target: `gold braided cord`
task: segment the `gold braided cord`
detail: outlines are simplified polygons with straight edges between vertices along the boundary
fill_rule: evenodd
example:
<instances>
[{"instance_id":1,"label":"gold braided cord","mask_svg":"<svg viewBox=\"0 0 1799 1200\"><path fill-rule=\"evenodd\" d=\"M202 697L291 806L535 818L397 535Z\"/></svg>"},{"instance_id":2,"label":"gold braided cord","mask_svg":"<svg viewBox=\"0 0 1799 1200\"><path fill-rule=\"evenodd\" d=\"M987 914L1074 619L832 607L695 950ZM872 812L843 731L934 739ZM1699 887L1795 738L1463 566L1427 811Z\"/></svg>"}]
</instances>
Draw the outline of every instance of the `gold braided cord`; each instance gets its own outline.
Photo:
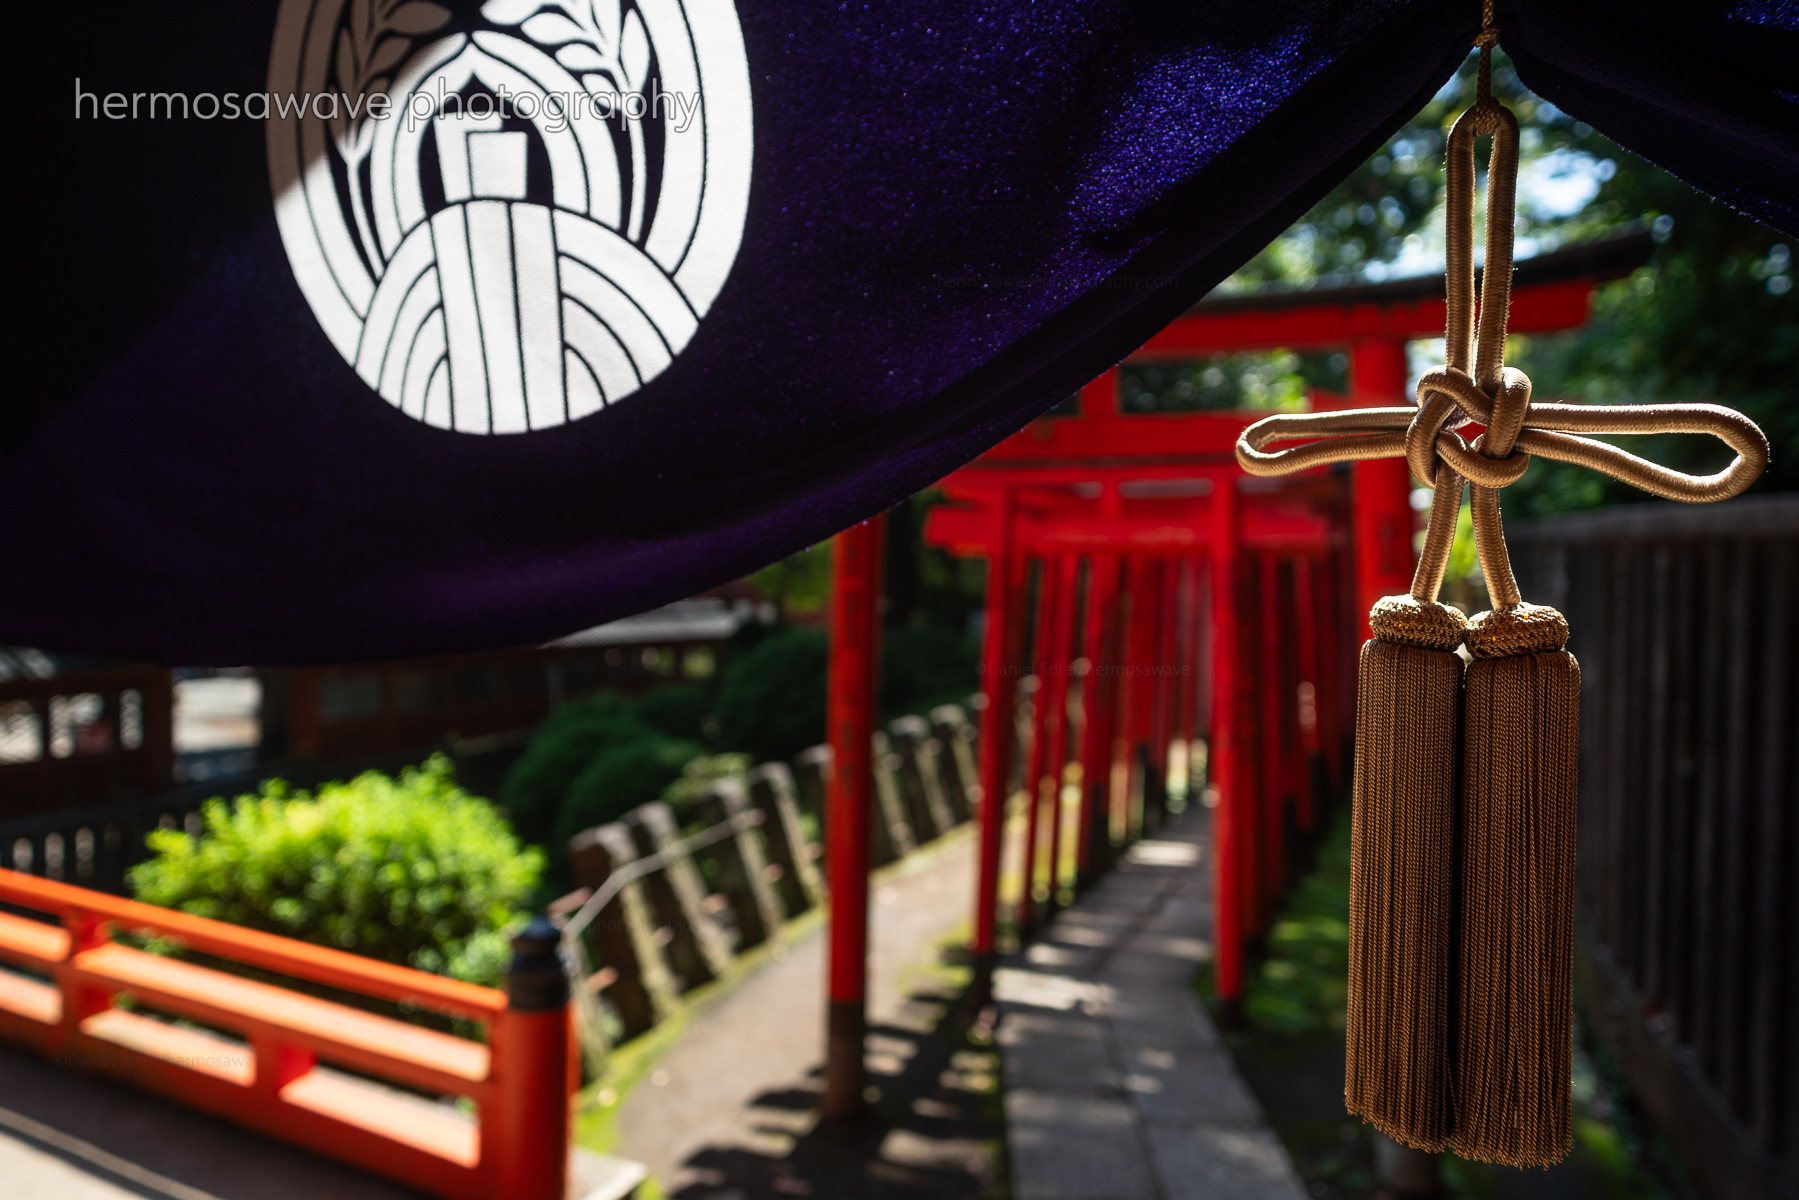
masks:
<instances>
[{"instance_id":1,"label":"gold braided cord","mask_svg":"<svg viewBox=\"0 0 1799 1200\"><path fill-rule=\"evenodd\" d=\"M1497 610L1517 606L1523 599L1510 564L1509 553L1504 537L1497 489L1475 485L1470 494L1471 522L1479 560L1487 586L1490 599Z\"/></svg>"},{"instance_id":2,"label":"gold braided cord","mask_svg":"<svg viewBox=\"0 0 1799 1200\"><path fill-rule=\"evenodd\" d=\"M1463 478L1451 468L1446 467L1437 471L1433 487L1432 506L1424 544L1421 550L1410 593L1412 597L1422 603L1434 602L1439 594L1447 569L1448 560L1452 550L1464 483Z\"/></svg>"},{"instance_id":3,"label":"gold braided cord","mask_svg":"<svg viewBox=\"0 0 1799 1200\"><path fill-rule=\"evenodd\" d=\"M1534 454L1595 469L1660 498L1696 503L1727 499L1744 491L1764 471L1770 449L1763 431L1741 413L1711 403L1598 406L1531 402L1529 379L1503 363L1512 274L1518 142L1517 119L1490 94L1490 56L1498 35L1492 0L1484 0L1478 101L1453 124L1447 144L1445 252L1446 304L1445 365L1420 377L1415 408L1378 408L1270 417L1247 428L1237 444L1237 462L1250 475L1279 475L1330 463L1405 455L1416 479L1434 486L1440 460L1473 486L1475 512L1492 512L1491 522L1475 521L1485 567L1489 548L1503 556L1497 523L1497 502L1479 494L1515 483ZM1643 434L1710 433L1732 448L1737 456L1725 470L1705 477L1673 471L1579 434ZM1490 134L1485 260L1477 308L1473 254L1474 141ZM1487 431L1470 447L1454 430L1469 422L1486 425ZM1272 453L1264 450L1269 443L1300 438L1327 439ZM1391 431L1405 429L1397 447Z\"/></svg>"},{"instance_id":4,"label":"gold braided cord","mask_svg":"<svg viewBox=\"0 0 1799 1200\"><path fill-rule=\"evenodd\" d=\"M1457 412L1452 398L1420 395L1421 409L1395 408L1265 419L1245 431L1238 444L1237 459L1249 474L1271 475L1329 462L1406 455L1434 489L1431 517L1409 595L1383 597L1369 614L1372 637L1362 648L1357 691L1345 1073L1345 1105L1404 1146L1436 1152L1454 1132L1452 1061L1454 833L1462 672L1455 650L1465 641L1466 621L1461 611L1437 603L1454 537L1466 469L1486 477L1505 468L1470 449L1447 423ZM1458 239L1451 221L1448 362L1466 374L1474 323L1470 227ZM1274 453L1264 449L1273 441L1323 436L1327 439ZM1483 45L1483 96L1486 91L1486 51ZM1471 158L1464 183L1473 188Z\"/></svg>"},{"instance_id":5,"label":"gold braided cord","mask_svg":"<svg viewBox=\"0 0 1799 1200\"><path fill-rule=\"evenodd\" d=\"M1475 36L1475 43L1480 49L1478 96L1481 100L1491 100L1491 49L1498 43L1499 35L1496 19L1495 0L1482 0L1482 28Z\"/></svg>"},{"instance_id":6,"label":"gold braided cord","mask_svg":"<svg viewBox=\"0 0 1799 1200\"><path fill-rule=\"evenodd\" d=\"M1451 430L1441 430L1428 450L1429 473L1413 470L1423 483L1433 483L1438 459L1482 487L1504 487L1521 476L1531 454L1598 470L1660 498L1698 503L1729 499L1747 489L1767 466L1768 442L1754 422L1736 411L1716 404L1591 405L1552 402L1531 405L1513 451L1502 459L1485 459ZM1411 456L1407 433L1421 409L1379 407L1310 414L1281 414L1260 420L1243 431L1236 448L1237 462L1246 473L1262 477L1283 475L1331 463ZM1664 468L1616 447L1577 434L1711 434L1737 454L1726 468L1711 475L1692 475ZM1420 380L1419 390L1448 386L1445 368L1437 368ZM1303 446L1273 452L1263 449L1275 442L1316 438ZM1507 374L1524 380L1523 373L1507 368Z\"/></svg>"},{"instance_id":7,"label":"gold braided cord","mask_svg":"<svg viewBox=\"0 0 1799 1200\"><path fill-rule=\"evenodd\" d=\"M1769 449L1765 435L1748 417L1724 406L1694 403L1645 406L1604 406L1614 412L1643 418L1639 423L1617 420L1591 406L1582 422L1562 421L1558 423L1604 433L1710 433L1737 451L1737 456L1725 470L1704 477L1671 470L1612 446L1551 429L1525 429L1518 444L1526 453L1596 469L1642 490L1667 499L1696 503L1714 502L1738 495L1757 479L1767 465ZM1579 410L1588 406L1556 405L1560 408Z\"/></svg>"},{"instance_id":8,"label":"gold braided cord","mask_svg":"<svg viewBox=\"0 0 1799 1200\"><path fill-rule=\"evenodd\" d=\"M1519 130L1514 115L1487 95L1459 119L1451 131L1449 153L1472 161L1474 137L1490 133L1492 140L1488 174L1488 214L1486 224L1486 250L1481 278L1481 294L1474 377L1484 392L1497 388L1503 361L1511 286ZM1473 186L1448 201L1447 221L1459 228L1472 231ZM1471 262L1464 269L1472 272Z\"/></svg>"},{"instance_id":9,"label":"gold braided cord","mask_svg":"<svg viewBox=\"0 0 1799 1200\"><path fill-rule=\"evenodd\" d=\"M1428 482L1433 471L1432 446L1421 439L1435 410L1450 406L1458 407L1474 422L1487 424L1488 447L1503 433L1515 443L1514 456L1535 454L1600 470L1621 481L1664 498L1696 503L1726 499L1748 488L1766 467L1769 444L1755 423L1736 410L1710 403L1669 403L1645 405L1593 405L1553 402L1531 403L1529 379L1521 372L1505 367L1492 397L1465 372L1449 365L1425 372L1419 380L1420 421L1408 431L1407 456L1415 474ZM1669 470L1613 446L1568 434L1646 435L1659 433L1711 434L1737 454L1729 467L1712 475L1696 476ZM1297 428L1287 436L1302 436Z\"/></svg>"},{"instance_id":10,"label":"gold braided cord","mask_svg":"<svg viewBox=\"0 0 1799 1200\"><path fill-rule=\"evenodd\" d=\"M1715 405L1597 406L1532 402L1530 380L1503 363L1511 281L1518 141L1517 121L1490 94L1493 0L1485 0L1479 98L1449 136L1446 259L1446 365L1422 376L1415 406L1268 418L1243 432L1236 453L1245 472L1270 476L1330 462L1404 455L1414 476L1433 487L1431 513L1410 593L1376 602L1359 670L1352 842L1345 1105L1403 1144L1519 1166L1549 1165L1570 1149L1569 1065L1580 666L1567 651L1568 623L1554 608L1523 603L1510 564L1500 519L1499 489L1518 479L1534 454L1597 469L1660 497L1693 502L1725 499L1746 489L1765 467L1769 447L1760 429L1736 412ZM1660 433L1711 433L1736 452L1730 467L1707 477L1674 472L1583 435ZM1494 608L1471 618L1437 602L1466 485L1475 538ZM1492 134L1485 264L1477 306L1473 260L1474 140ZM1477 422L1485 428L1469 445L1457 431ZM1465 677L1453 650L1464 645L1472 660ZM1275 451L1270 444L1301 439L1307 444Z\"/></svg>"},{"instance_id":11,"label":"gold braided cord","mask_svg":"<svg viewBox=\"0 0 1799 1200\"><path fill-rule=\"evenodd\" d=\"M1503 535L1498 487L1476 479L1469 492L1474 536L1494 609L1468 622L1469 652L1481 651L1466 678L1459 823L1463 834L1457 942L1460 948L1453 1143L1465 1157L1544 1166L1564 1158L1569 1146L1569 1062L1579 664L1565 650L1568 623L1554 609L1522 604ZM1492 133L1488 180L1486 248L1474 370L1454 395L1456 411L1474 414L1487 427L1472 448L1490 462L1529 459L1522 442L1533 414L1529 379L1503 363L1512 266L1518 134L1515 118L1489 92L1494 0L1485 0L1479 99L1451 131L1450 159L1463 164L1447 198L1449 227L1471 240L1473 134ZM1449 286L1471 288L1471 263L1451 272ZM1435 379L1420 385L1420 415L1438 391ZM1435 437L1409 430L1409 449ZM1556 432L1596 448L1602 444Z\"/></svg>"}]
</instances>

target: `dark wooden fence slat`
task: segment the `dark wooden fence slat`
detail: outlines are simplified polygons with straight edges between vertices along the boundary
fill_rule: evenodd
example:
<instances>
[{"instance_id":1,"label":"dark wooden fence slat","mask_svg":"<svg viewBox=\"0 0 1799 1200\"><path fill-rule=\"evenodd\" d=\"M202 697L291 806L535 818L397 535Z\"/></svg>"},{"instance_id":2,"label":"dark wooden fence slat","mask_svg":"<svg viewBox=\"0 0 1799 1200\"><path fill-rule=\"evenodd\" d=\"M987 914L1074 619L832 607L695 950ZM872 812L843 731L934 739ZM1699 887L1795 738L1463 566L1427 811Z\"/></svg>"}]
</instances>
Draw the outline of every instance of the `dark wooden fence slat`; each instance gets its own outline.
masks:
<instances>
[{"instance_id":1,"label":"dark wooden fence slat","mask_svg":"<svg viewBox=\"0 0 1799 1200\"><path fill-rule=\"evenodd\" d=\"M1598 781L1604 796L1603 852L1606 905L1603 929L1607 943L1620 954L1627 953L1626 916L1629 900L1624 850L1626 839L1625 813L1628 764L1633 749L1629 744L1628 672L1631 653L1630 618L1633 609L1628 570L1632 546L1612 546L1608 556L1608 608L1600 621L1609 643L1601 687L1607 697L1606 716L1607 749L1603 773Z\"/></svg>"},{"instance_id":2,"label":"dark wooden fence slat","mask_svg":"<svg viewBox=\"0 0 1799 1200\"><path fill-rule=\"evenodd\" d=\"M1749 789L1751 774L1749 757L1751 696L1762 639L1752 598L1759 592L1758 557L1754 545L1737 540L1729 548L1725 659L1720 665L1727 673L1722 755L1721 817L1723 828L1720 901L1722 922L1719 947L1717 1083L1737 1114L1748 1117L1747 1088L1745 978L1749 965Z\"/></svg>"},{"instance_id":3,"label":"dark wooden fence slat","mask_svg":"<svg viewBox=\"0 0 1799 1200\"><path fill-rule=\"evenodd\" d=\"M1794 614L1799 611L1799 590L1795 586L1795 547L1775 547L1764 560L1765 584L1755 621L1763 670L1753 709L1759 718L1759 746L1753 802L1755 809L1751 833L1755 863L1754 939L1749 953L1753 971L1749 994L1748 1080L1750 1121L1759 1140L1777 1152L1795 1147L1782 1145L1780 1077L1783 1043L1799 1042L1788 1028L1792 1005L1799 1000L1790 987L1792 964L1799 956L1799 921L1783 910L1782 890L1794 891L1794 881L1784 867L1796 860L1790 844L1793 822L1787 811L1794 793L1794 745L1799 733L1794 727L1793 695L1799 667L1799 650L1795 646Z\"/></svg>"},{"instance_id":4,"label":"dark wooden fence slat","mask_svg":"<svg viewBox=\"0 0 1799 1200\"><path fill-rule=\"evenodd\" d=\"M1644 911L1648 901L1647 823L1643 811L1649 749L1641 737L1651 658L1648 637L1648 555L1646 547L1624 546L1621 603L1612 615L1622 639L1617 666L1625 702L1616 706L1614 718L1620 752L1614 774L1616 780L1614 825L1618 838L1617 856L1620 873L1620 956L1636 985L1641 987L1644 959Z\"/></svg>"},{"instance_id":5,"label":"dark wooden fence slat","mask_svg":"<svg viewBox=\"0 0 1799 1200\"><path fill-rule=\"evenodd\" d=\"M1672 556L1668 546L1657 546L1648 554L1646 592L1642 598L1647 610L1647 685L1644 695L1649 738L1645 750L1647 759L1642 800L1646 863L1641 960L1636 975L1639 986L1649 997L1659 996L1665 987L1664 953L1668 915L1669 819L1669 746L1671 629L1670 625Z\"/></svg>"},{"instance_id":6,"label":"dark wooden fence slat","mask_svg":"<svg viewBox=\"0 0 1799 1200\"><path fill-rule=\"evenodd\" d=\"M1698 620L1701 650L1697 665L1699 734L1696 739L1699 788L1695 809L1694 868L1695 953L1693 963L1695 985L1691 1043L1705 1072L1715 1080L1718 1067L1717 1046L1717 979L1719 943L1715 934L1720 922L1718 876L1721 773L1718 751L1722 736L1724 665L1722 661L1725 580L1723 546L1712 542L1701 550L1702 603Z\"/></svg>"},{"instance_id":7,"label":"dark wooden fence slat","mask_svg":"<svg viewBox=\"0 0 1799 1200\"><path fill-rule=\"evenodd\" d=\"M1694 947L1692 890L1693 868L1692 853L1697 776L1694 747L1698 601L1697 567L1691 552L1681 552L1673 575L1675 623L1672 631L1670 736L1671 742L1669 892L1669 926L1667 940L1667 977L1659 997L1673 1019L1677 1036L1690 1036L1693 1014L1693 981L1688 967L1693 960Z\"/></svg>"}]
</instances>

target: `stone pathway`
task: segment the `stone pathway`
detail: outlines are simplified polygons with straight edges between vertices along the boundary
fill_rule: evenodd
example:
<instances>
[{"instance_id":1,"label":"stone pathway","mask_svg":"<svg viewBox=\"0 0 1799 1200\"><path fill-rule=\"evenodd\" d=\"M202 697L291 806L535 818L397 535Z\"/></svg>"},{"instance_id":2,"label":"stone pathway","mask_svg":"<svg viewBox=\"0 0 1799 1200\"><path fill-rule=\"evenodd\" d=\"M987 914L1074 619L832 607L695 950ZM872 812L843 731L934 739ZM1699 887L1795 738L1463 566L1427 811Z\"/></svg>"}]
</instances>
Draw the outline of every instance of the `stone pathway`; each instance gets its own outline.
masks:
<instances>
[{"instance_id":1,"label":"stone pathway","mask_svg":"<svg viewBox=\"0 0 1799 1200\"><path fill-rule=\"evenodd\" d=\"M986 1191L981 1177L996 1167L987 1151L947 1114L933 1126L929 1099L911 1102L920 1111L846 1130L820 1129L816 1117L824 1024L824 927L816 926L703 1013L627 1099L618 1118L619 1153L645 1164L668 1195L685 1199L739 1200L759 1196L977 1196ZM926 998L939 945L966 922L973 892L974 830L966 826L877 875L872 895L869 1064L872 1083L890 1091L923 1095L945 1069L927 1043L933 1030L946 1025L947 997ZM934 1077L927 1081L911 1078L921 1070Z\"/></svg>"},{"instance_id":2,"label":"stone pathway","mask_svg":"<svg viewBox=\"0 0 1799 1200\"><path fill-rule=\"evenodd\" d=\"M1300 1200L1307 1194L1285 1150L1268 1126L1192 988L1193 977L1210 955L1211 893L1205 854L1208 824L1205 810L1196 808L1132 848L1125 860L995 975L1014 1200Z\"/></svg>"}]
</instances>

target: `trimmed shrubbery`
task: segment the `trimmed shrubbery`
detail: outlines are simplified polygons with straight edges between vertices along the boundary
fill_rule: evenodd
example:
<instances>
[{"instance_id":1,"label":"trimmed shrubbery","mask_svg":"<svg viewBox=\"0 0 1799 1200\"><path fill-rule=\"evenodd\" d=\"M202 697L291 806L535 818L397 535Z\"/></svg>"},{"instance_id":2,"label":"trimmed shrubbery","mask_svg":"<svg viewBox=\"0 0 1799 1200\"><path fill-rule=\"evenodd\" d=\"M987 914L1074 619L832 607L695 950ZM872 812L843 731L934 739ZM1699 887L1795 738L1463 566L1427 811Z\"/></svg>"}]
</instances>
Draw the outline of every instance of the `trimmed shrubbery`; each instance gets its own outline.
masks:
<instances>
[{"instance_id":1,"label":"trimmed shrubbery","mask_svg":"<svg viewBox=\"0 0 1799 1200\"><path fill-rule=\"evenodd\" d=\"M660 798L668 787L682 776L685 766L703 752L699 744L647 735L638 740L602 749L570 785L556 824L554 845L563 848L574 835L584 829L617 820L632 809Z\"/></svg>"},{"instance_id":2,"label":"trimmed shrubbery","mask_svg":"<svg viewBox=\"0 0 1799 1200\"><path fill-rule=\"evenodd\" d=\"M751 763L786 760L825 739L828 640L820 629L745 624L719 651L716 678L665 684L635 699L605 692L568 703L554 712L509 772L500 790L500 800L524 840L551 847L552 885L566 884L566 842L580 830L619 819L645 802L667 798L685 821L687 802L715 772L740 775ZM916 624L886 632L881 701L886 716L923 711L936 704L961 699L975 686L979 647L966 633L929 624Z\"/></svg>"},{"instance_id":3,"label":"trimmed shrubbery","mask_svg":"<svg viewBox=\"0 0 1799 1200\"><path fill-rule=\"evenodd\" d=\"M639 718L631 701L616 694L600 693L566 704L554 711L507 774L499 797L521 838L540 845L551 840L559 824L559 817L574 781L606 750L657 738L656 732Z\"/></svg>"},{"instance_id":4,"label":"trimmed shrubbery","mask_svg":"<svg viewBox=\"0 0 1799 1200\"><path fill-rule=\"evenodd\" d=\"M891 715L926 711L939 704L961 702L978 687L979 643L968 634L939 625L922 624L886 631L881 654L881 702L884 713Z\"/></svg>"},{"instance_id":5,"label":"trimmed shrubbery","mask_svg":"<svg viewBox=\"0 0 1799 1200\"><path fill-rule=\"evenodd\" d=\"M708 722L712 712L713 698L711 689L698 685L670 685L657 688L642 696L635 704L634 713L642 723L666 737L683 740L702 740L708 737Z\"/></svg>"},{"instance_id":6,"label":"trimmed shrubbery","mask_svg":"<svg viewBox=\"0 0 1799 1200\"><path fill-rule=\"evenodd\" d=\"M789 627L769 634L725 669L715 708L721 748L749 753L758 761L784 760L823 740L825 732L826 673L828 664L827 639L821 631Z\"/></svg>"},{"instance_id":7,"label":"trimmed shrubbery","mask_svg":"<svg viewBox=\"0 0 1799 1200\"><path fill-rule=\"evenodd\" d=\"M422 767L405 769L397 779L374 771L322 786L314 793L292 792L282 779L265 782L260 793L205 804L201 837L160 829L148 838L154 856L130 871L130 883L137 897L146 902L486 985L500 984L509 953L506 931L522 914L544 870L541 850L524 847L494 805L459 788L448 759L436 755Z\"/></svg>"}]
</instances>

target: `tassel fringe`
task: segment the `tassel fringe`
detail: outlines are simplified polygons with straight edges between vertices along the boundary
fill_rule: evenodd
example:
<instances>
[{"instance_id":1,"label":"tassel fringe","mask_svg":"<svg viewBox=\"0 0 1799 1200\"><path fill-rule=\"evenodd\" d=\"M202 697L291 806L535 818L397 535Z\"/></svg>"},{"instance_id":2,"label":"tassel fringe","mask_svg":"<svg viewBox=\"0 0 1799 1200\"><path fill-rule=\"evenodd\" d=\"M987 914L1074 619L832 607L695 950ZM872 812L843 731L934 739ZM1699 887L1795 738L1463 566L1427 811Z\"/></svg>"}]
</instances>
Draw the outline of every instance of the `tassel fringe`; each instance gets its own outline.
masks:
<instances>
[{"instance_id":1,"label":"tassel fringe","mask_svg":"<svg viewBox=\"0 0 1799 1200\"><path fill-rule=\"evenodd\" d=\"M1442 1149L1450 1132L1450 1036L1453 831L1463 664L1453 651L1462 642L1464 617L1454 608L1397 595L1381 600L1370 617L1376 636L1363 646L1359 670L1353 811L1345 1100L1347 1107L1402 1144L1429 1151Z\"/></svg>"},{"instance_id":2,"label":"tassel fringe","mask_svg":"<svg viewBox=\"0 0 1799 1200\"><path fill-rule=\"evenodd\" d=\"M1545 1166L1563 1159L1570 1147L1571 984L1579 689L1579 664L1566 652L1567 622L1552 608L1519 603L1471 619L1468 646L1475 658L1465 680L1461 813L1458 1034L1453 1149L1465 1157L1521 1166Z\"/></svg>"}]
</instances>

